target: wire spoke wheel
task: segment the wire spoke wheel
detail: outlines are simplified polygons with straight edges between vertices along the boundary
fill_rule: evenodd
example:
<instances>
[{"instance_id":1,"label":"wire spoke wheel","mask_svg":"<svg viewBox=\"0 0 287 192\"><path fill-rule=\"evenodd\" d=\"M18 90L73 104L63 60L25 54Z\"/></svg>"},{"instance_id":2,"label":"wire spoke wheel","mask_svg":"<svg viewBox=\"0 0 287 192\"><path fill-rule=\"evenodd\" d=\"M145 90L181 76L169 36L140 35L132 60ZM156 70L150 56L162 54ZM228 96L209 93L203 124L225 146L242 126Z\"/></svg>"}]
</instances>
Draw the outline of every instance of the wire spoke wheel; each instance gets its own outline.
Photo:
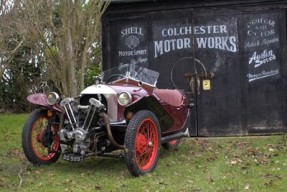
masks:
<instances>
[{"instance_id":1,"label":"wire spoke wheel","mask_svg":"<svg viewBox=\"0 0 287 192\"><path fill-rule=\"evenodd\" d=\"M157 152L158 144L158 140L157 136L156 127L154 123L151 119L145 119L138 128L136 136L136 143L135 147L136 155L136 161L138 165L141 169L146 170L150 168Z\"/></svg>"},{"instance_id":2,"label":"wire spoke wheel","mask_svg":"<svg viewBox=\"0 0 287 192\"><path fill-rule=\"evenodd\" d=\"M43 142L48 142L44 140L45 134L45 130L48 123L48 119L44 116L40 116L36 121L32 127L31 136L31 146L33 150L33 151L38 158L45 161L51 159L55 154L55 152L49 152L49 149L44 145L48 145ZM54 141L51 141L51 143L50 150L53 151L57 150L59 146L59 138L56 136ZM55 127L52 127L52 132L54 136L55 134Z\"/></svg>"},{"instance_id":3,"label":"wire spoke wheel","mask_svg":"<svg viewBox=\"0 0 287 192\"><path fill-rule=\"evenodd\" d=\"M128 150L126 157L126 163L128 168L132 175L137 176L152 172L156 166L158 159L159 154L160 132L158 120L152 112L145 110L137 112L130 122L127 129L125 140L125 145Z\"/></svg>"},{"instance_id":4,"label":"wire spoke wheel","mask_svg":"<svg viewBox=\"0 0 287 192\"><path fill-rule=\"evenodd\" d=\"M22 143L24 152L27 158L31 163L36 164L48 164L57 161L60 155L59 151L60 145L58 134L57 136L58 126L52 124L51 132L47 131L47 127L49 119L46 114L46 110L34 110L28 118L23 128L22 137Z\"/></svg>"}]
</instances>

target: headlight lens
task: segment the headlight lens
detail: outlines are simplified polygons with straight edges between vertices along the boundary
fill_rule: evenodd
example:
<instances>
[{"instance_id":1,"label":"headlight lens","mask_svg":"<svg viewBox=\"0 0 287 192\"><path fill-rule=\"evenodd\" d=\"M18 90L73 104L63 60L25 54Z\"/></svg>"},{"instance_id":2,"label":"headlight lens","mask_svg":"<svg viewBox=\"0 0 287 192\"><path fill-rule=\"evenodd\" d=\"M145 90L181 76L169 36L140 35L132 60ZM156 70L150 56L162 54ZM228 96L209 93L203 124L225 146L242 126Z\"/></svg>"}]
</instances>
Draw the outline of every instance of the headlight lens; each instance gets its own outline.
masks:
<instances>
[{"instance_id":1,"label":"headlight lens","mask_svg":"<svg viewBox=\"0 0 287 192\"><path fill-rule=\"evenodd\" d=\"M55 92L50 92L47 97L47 101L49 105L53 105L59 102L60 98L60 96Z\"/></svg>"},{"instance_id":2,"label":"headlight lens","mask_svg":"<svg viewBox=\"0 0 287 192\"><path fill-rule=\"evenodd\" d=\"M131 102L132 98L131 94L127 92L123 92L119 94L118 97L118 103L123 106L126 106L127 105Z\"/></svg>"}]
</instances>

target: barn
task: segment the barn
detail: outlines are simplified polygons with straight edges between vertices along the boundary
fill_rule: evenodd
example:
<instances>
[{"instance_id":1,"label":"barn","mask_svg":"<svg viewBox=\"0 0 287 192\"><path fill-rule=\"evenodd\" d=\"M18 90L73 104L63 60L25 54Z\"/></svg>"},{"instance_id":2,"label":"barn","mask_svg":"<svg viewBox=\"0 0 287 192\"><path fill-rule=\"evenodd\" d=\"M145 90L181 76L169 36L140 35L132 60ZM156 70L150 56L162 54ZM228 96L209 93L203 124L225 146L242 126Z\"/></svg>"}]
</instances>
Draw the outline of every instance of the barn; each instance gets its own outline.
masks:
<instances>
[{"instance_id":1,"label":"barn","mask_svg":"<svg viewBox=\"0 0 287 192\"><path fill-rule=\"evenodd\" d=\"M105 69L129 63L143 66L160 72L160 77L157 84L158 88L179 89L185 89L188 96L195 104L189 126L191 136L224 136L278 134L287 132L287 80L286 27L287 1L282 0L177 0L113 0L102 18L102 24L103 68Z\"/></svg>"}]
</instances>

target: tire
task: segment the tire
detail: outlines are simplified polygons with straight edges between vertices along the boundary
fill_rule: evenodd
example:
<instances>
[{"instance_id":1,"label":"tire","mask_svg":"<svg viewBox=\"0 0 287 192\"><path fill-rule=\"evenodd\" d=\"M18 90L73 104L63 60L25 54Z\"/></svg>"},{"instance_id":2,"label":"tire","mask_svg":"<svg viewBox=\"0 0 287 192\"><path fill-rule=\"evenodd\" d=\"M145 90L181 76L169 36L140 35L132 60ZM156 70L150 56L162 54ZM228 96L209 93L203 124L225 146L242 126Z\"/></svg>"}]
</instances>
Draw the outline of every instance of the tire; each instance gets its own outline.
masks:
<instances>
[{"instance_id":1,"label":"tire","mask_svg":"<svg viewBox=\"0 0 287 192\"><path fill-rule=\"evenodd\" d=\"M58 129L58 125L52 125L51 129L53 135L49 136L45 133L47 122L48 124L47 110L41 109L37 109L32 112L26 121L23 127L22 138L22 145L25 155L29 161L33 164L37 165L48 164L56 162L59 158L60 154L60 143L59 138L57 134ZM48 147L50 147L51 151L48 151Z\"/></svg>"},{"instance_id":2,"label":"tire","mask_svg":"<svg viewBox=\"0 0 287 192\"><path fill-rule=\"evenodd\" d=\"M127 129L125 137L125 147L127 148L127 152L125 157L125 161L129 171L133 176L139 176L147 174L152 172L155 168L157 164L159 156L159 152L161 135L159 123L155 115L151 111L143 110L136 113L129 123Z\"/></svg>"},{"instance_id":3,"label":"tire","mask_svg":"<svg viewBox=\"0 0 287 192\"><path fill-rule=\"evenodd\" d=\"M180 139L176 139L171 141L170 141L166 143L162 144L163 148L167 149L168 150L177 150L178 146L180 142Z\"/></svg>"}]
</instances>

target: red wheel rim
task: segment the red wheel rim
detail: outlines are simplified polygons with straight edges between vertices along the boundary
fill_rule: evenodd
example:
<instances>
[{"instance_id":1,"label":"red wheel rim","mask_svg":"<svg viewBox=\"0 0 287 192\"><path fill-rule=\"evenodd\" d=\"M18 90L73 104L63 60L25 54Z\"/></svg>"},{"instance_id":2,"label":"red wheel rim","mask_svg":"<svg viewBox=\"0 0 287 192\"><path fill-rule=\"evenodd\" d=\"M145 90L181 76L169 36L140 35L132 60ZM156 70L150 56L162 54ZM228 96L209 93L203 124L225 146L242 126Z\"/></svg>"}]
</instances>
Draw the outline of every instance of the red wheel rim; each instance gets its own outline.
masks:
<instances>
[{"instance_id":1,"label":"red wheel rim","mask_svg":"<svg viewBox=\"0 0 287 192\"><path fill-rule=\"evenodd\" d=\"M142 121L138 128L136 135L135 143L135 147L136 155L135 153L136 158L136 162L138 166L141 170L145 171L151 168L152 167L157 155L158 145L158 133L157 128L153 120L149 119L144 119L146 120Z\"/></svg>"},{"instance_id":2,"label":"red wheel rim","mask_svg":"<svg viewBox=\"0 0 287 192\"><path fill-rule=\"evenodd\" d=\"M31 146L34 153L37 157L39 159L43 161L48 161L52 159L56 154L55 152L48 152L48 148L47 148L44 146L43 146L41 141L42 135L48 123L48 119L46 117L42 116L40 116L34 123L31 132ZM53 151L57 151L60 145L59 138L56 133L57 133L57 128L54 126L52 126L52 130L54 137L53 144L52 142L51 149Z\"/></svg>"}]
</instances>

